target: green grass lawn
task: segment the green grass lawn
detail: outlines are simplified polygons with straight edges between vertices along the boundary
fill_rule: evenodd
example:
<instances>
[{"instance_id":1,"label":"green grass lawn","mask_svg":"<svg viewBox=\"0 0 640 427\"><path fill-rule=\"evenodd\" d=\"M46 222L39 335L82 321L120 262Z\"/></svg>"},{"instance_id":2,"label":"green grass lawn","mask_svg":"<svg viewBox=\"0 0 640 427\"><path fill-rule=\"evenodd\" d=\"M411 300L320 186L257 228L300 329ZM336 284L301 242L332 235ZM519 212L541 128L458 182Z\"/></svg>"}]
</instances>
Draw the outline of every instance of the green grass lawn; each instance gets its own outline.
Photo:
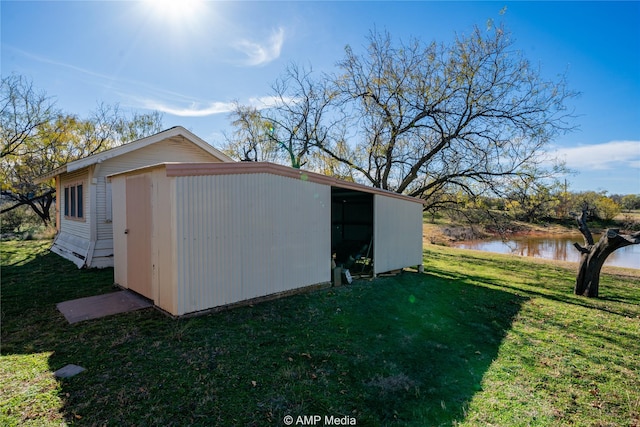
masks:
<instances>
[{"instance_id":1,"label":"green grass lawn","mask_svg":"<svg viewBox=\"0 0 640 427\"><path fill-rule=\"evenodd\" d=\"M592 300L572 295L574 272L555 263L433 246L426 247L424 274L408 272L339 288L327 289L199 317L175 320L151 309L68 325L55 306L57 302L116 290L112 285L112 270L79 270L46 250L50 242L2 242L2 256L0 390L0 425L161 425L282 426L284 415L348 416L365 426L414 426L447 425L472 426L636 426L640 425L640 281L637 275L603 274L600 299ZM70 379L55 380L52 372L71 362L88 370Z\"/></svg>"}]
</instances>

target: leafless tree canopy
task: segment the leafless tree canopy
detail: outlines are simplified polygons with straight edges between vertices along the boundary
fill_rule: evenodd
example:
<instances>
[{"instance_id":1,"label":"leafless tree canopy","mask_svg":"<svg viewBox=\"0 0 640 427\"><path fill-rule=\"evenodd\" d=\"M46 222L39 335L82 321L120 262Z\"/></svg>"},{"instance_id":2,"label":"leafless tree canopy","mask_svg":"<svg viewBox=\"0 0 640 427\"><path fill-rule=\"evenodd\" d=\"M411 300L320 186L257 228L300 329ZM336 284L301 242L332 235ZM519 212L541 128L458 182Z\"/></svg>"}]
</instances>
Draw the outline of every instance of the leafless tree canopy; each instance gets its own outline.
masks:
<instances>
[{"instance_id":1,"label":"leafless tree canopy","mask_svg":"<svg viewBox=\"0 0 640 427\"><path fill-rule=\"evenodd\" d=\"M388 33L371 32L367 52L359 55L347 46L345 58L339 63L342 72L335 78L340 98L352 113L355 148L347 160L374 186L427 198L444 185L466 187L474 183L497 185L503 177L522 171L522 165L540 162L543 147L559 132L567 130L565 100L574 94L567 91L563 80L557 83L543 80L538 72L513 47L507 33L501 27L486 32L476 28L472 34L458 37L451 45L433 43L425 44L418 40L396 45Z\"/></svg>"},{"instance_id":2,"label":"leafless tree canopy","mask_svg":"<svg viewBox=\"0 0 640 427\"><path fill-rule=\"evenodd\" d=\"M46 123L58 114L54 107L55 103L46 93L37 91L30 80L20 75L13 74L2 78L0 89L0 138L1 142L0 153L0 159L10 155L22 155L32 153L37 150L32 142L36 135L38 127Z\"/></svg>"},{"instance_id":3,"label":"leafless tree canopy","mask_svg":"<svg viewBox=\"0 0 640 427\"><path fill-rule=\"evenodd\" d=\"M281 148L297 155L300 165L310 158L347 166L353 179L381 188L433 200L439 194L461 190L471 193L491 188L497 191L514 175L541 169L545 146L558 134L571 130L570 116L565 103L577 93L568 90L563 76L556 81L544 80L539 69L534 67L515 49L507 31L499 26L486 29L475 28L469 35L458 35L451 44L427 43L414 38L407 43L396 42L388 32L371 31L363 53L348 46L335 74L317 76L295 67L287 68L284 79L273 86L277 104L272 108L261 111L261 116L273 125L273 135Z\"/></svg>"}]
</instances>

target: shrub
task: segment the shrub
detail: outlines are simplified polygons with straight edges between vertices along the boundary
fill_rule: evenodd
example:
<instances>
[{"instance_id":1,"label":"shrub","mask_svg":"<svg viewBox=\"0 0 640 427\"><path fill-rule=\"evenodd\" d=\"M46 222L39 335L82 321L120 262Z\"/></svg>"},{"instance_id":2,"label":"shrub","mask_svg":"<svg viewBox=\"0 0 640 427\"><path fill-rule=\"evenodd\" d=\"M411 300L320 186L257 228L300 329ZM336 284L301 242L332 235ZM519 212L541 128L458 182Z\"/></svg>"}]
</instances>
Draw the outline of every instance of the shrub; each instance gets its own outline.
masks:
<instances>
[{"instance_id":1,"label":"shrub","mask_svg":"<svg viewBox=\"0 0 640 427\"><path fill-rule=\"evenodd\" d=\"M42 221L26 206L20 206L20 207L4 213L0 215L0 233L3 235L25 234L25 235L40 231L43 226ZM3 203L2 208L10 206L8 203Z\"/></svg>"}]
</instances>

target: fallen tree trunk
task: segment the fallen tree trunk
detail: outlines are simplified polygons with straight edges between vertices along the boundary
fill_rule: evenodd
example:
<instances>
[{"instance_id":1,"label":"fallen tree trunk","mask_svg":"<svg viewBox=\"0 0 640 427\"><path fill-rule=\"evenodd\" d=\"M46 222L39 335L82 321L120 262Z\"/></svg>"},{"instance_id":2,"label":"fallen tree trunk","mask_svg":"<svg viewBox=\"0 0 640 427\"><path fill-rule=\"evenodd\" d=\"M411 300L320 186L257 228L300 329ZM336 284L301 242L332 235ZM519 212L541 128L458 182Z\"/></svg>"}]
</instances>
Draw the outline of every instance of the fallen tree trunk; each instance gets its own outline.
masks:
<instances>
[{"instance_id":1,"label":"fallen tree trunk","mask_svg":"<svg viewBox=\"0 0 640 427\"><path fill-rule=\"evenodd\" d=\"M640 243L640 231L629 235L620 233L618 229L607 229L596 244L586 223L587 211L583 211L580 217L576 218L580 232L584 235L585 242L584 246L574 242L574 247L581 252L581 257L574 289L574 294L590 297L598 297L599 293L599 287L600 273L603 265L608 256L616 250L623 247Z\"/></svg>"}]
</instances>

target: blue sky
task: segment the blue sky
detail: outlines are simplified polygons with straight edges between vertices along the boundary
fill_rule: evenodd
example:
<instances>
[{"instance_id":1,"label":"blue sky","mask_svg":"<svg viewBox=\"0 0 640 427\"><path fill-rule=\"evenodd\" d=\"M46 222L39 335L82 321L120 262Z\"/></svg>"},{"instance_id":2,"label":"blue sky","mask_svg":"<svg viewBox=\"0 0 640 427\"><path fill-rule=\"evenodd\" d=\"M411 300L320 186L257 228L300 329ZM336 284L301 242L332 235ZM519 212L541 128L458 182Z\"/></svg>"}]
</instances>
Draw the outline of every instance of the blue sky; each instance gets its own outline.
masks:
<instances>
[{"instance_id":1,"label":"blue sky","mask_svg":"<svg viewBox=\"0 0 640 427\"><path fill-rule=\"evenodd\" d=\"M204 2L192 0L156 1L1 1L1 75L16 73L31 77L35 86L55 97L61 109L85 117L101 102L118 104L127 111L163 111L165 128L180 124L214 145L222 145L224 132L230 133L228 113L232 101L265 105L270 86L290 62L311 66L316 71L333 71L347 44L361 50L368 32L375 27L388 30L394 38L450 41L456 33L469 33L474 25L484 26L488 19L504 23L512 33L517 48L550 79L566 71L570 88L582 94L569 104L577 116L574 123L580 129L555 140L552 148L578 174L567 177L572 191L605 190L612 194L640 194L640 2L518 2L508 1L474 2L299 1L295 2L273 1Z\"/></svg>"}]
</instances>

